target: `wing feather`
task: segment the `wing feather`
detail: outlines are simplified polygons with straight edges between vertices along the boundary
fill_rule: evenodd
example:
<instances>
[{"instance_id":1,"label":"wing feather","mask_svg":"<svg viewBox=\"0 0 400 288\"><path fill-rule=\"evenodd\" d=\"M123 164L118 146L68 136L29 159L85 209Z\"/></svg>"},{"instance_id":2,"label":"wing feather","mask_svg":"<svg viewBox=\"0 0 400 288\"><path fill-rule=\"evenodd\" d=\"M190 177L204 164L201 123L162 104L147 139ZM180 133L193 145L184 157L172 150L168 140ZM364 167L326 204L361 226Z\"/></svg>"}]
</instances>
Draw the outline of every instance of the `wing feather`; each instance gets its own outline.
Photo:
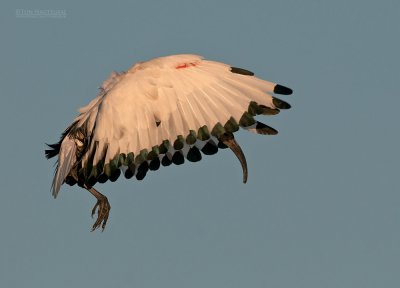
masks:
<instances>
[{"instance_id":1,"label":"wing feather","mask_svg":"<svg viewBox=\"0 0 400 288\"><path fill-rule=\"evenodd\" d=\"M52 194L56 199L61 186L64 182L66 177L75 163L76 159L76 148L75 141L68 136L66 136L62 142L61 145L58 162L54 178L52 184Z\"/></svg>"},{"instance_id":2,"label":"wing feather","mask_svg":"<svg viewBox=\"0 0 400 288\"><path fill-rule=\"evenodd\" d=\"M89 155L96 142L99 146L93 158L94 165L104 158L103 146L108 148L105 162L112 160L120 153L128 154L132 152L135 156L145 149L151 151L152 147L159 145L166 139L172 144L180 134L185 138L191 129L197 133L198 129L206 125L210 131L218 122L223 125L233 117L238 123L242 116L248 109L250 101L254 101L272 109L276 108L273 103L271 94L276 84L250 76L232 73L230 66L222 63L204 60L198 55L177 55L173 56L157 58L150 61L136 64L125 73L115 74L109 82L102 93L85 107L81 108L77 121L88 121L89 130L91 129L91 143L88 151L82 159L83 166L89 160Z\"/></svg>"}]
</instances>

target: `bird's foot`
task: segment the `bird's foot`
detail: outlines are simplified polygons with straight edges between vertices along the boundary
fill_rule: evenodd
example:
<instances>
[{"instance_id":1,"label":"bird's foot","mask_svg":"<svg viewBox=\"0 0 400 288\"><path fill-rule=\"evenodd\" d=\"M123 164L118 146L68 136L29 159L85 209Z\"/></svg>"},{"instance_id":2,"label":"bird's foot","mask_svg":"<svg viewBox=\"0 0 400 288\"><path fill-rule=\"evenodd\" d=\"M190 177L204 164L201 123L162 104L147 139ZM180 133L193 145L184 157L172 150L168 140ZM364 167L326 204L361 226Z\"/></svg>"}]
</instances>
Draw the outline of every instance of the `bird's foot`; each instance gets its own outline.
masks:
<instances>
[{"instance_id":1,"label":"bird's foot","mask_svg":"<svg viewBox=\"0 0 400 288\"><path fill-rule=\"evenodd\" d=\"M97 208L97 219L93 225L91 231L95 230L101 226L102 230L103 231L104 231L109 215L109 214L111 207L106 196L102 195L101 194L102 197L97 198L97 202L93 208L91 213L92 219L96 211Z\"/></svg>"}]
</instances>

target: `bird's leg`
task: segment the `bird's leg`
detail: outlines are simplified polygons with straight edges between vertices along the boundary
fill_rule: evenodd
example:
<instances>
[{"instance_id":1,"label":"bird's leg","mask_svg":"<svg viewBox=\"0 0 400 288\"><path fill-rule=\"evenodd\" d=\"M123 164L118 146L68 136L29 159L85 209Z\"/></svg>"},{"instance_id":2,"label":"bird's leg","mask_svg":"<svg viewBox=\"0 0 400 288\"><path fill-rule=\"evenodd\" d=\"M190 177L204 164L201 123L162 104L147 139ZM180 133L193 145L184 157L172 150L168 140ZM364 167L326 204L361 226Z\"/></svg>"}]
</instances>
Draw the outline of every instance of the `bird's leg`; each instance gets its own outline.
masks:
<instances>
[{"instance_id":1,"label":"bird's leg","mask_svg":"<svg viewBox=\"0 0 400 288\"><path fill-rule=\"evenodd\" d=\"M105 196L92 187L90 187L85 184L84 183L84 188L89 191L92 195L96 197L97 201L97 202L93 208L91 213L92 219L97 209L97 219L95 223L93 224L91 232L92 231L93 231L101 226L102 230L104 231L109 215L109 214L111 207L106 196Z\"/></svg>"},{"instance_id":2,"label":"bird's leg","mask_svg":"<svg viewBox=\"0 0 400 288\"><path fill-rule=\"evenodd\" d=\"M234 137L233 133L230 133L226 132L219 137L219 141L220 141L230 148L232 150L239 160L241 164L243 172L243 183L247 183L248 172L246 159L244 154L241 148L234 138Z\"/></svg>"},{"instance_id":3,"label":"bird's leg","mask_svg":"<svg viewBox=\"0 0 400 288\"><path fill-rule=\"evenodd\" d=\"M94 188L79 180L77 170L77 166L75 166L70 172L69 176L73 177L80 187L84 188L90 192L95 198L96 196L97 201L95 205L92 210L91 215L93 219L97 207L97 211L98 215L96 222L93 224L91 232L92 231L93 231L101 226L102 227L102 231L104 231L109 215L109 214L111 207L108 201L107 197L102 194Z\"/></svg>"}]
</instances>

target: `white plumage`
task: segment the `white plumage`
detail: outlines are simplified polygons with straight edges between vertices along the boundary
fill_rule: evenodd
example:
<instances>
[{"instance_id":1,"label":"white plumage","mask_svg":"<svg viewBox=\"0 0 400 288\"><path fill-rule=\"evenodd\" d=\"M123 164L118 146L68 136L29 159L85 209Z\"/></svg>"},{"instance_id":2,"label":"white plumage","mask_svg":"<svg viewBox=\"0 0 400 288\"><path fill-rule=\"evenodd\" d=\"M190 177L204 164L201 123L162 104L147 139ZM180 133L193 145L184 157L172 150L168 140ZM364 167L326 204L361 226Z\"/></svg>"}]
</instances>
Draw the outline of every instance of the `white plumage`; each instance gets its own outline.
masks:
<instances>
[{"instance_id":1,"label":"white plumage","mask_svg":"<svg viewBox=\"0 0 400 288\"><path fill-rule=\"evenodd\" d=\"M186 135L191 130L197 131L201 126L213 127L218 123L225 123L231 117L239 120L251 101L273 108L272 97L264 92L273 92L274 83L243 75L231 73L229 65L211 61L207 61L196 55L179 55L159 58L135 65L125 73L118 75L112 74L111 79L107 79L103 85L104 90L95 102L81 109L81 115L77 117L81 126L88 119L88 129L93 132L93 143L98 140L101 151L104 144L109 144L106 160L112 160L118 152L127 154L132 151L135 155L143 149L149 149L165 140L174 141L178 135ZM184 63L192 63L197 66L183 68L175 68ZM99 152L94 157L94 163L99 160ZM160 125L156 127L156 121L161 121ZM83 159L83 165L87 160L87 155Z\"/></svg>"},{"instance_id":2,"label":"white plumage","mask_svg":"<svg viewBox=\"0 0 400 288\"><path fill-rule=\"evenodd\" d=\"M49 146L54 149L46 151L48 158L59 154L59 163L53 183L53 196L57 195L61 183L65 181L68 174L79 184L89 190L101 174L111 174L105 172L107 164L113 164L114 169L128 169L131 163L132 175L136 173L143 162L147 165L153 158L141 159L154 150L160 160L167 155L169 160L178 149L186 158L190 149L195 146L201 150L208 141L215 146L219 141L223 142L221 133L232 133L227 126L230 123L238 124L256 133L263 123L252 121L248 124L242 122L244 116L251 117L257 114L275 114L279 112L278 108L286 109L290 107L287 103L273 97L271 93L291 94L291 89L254 77L252 72L225 64L206 60L199 56L186 54L163 57L136 64L127 71L122 73L113 72L101 86L99 95L86 106L79 110L80 114L62 136L60 143ZM70 139L78 139L83 145L74 151ZM262 134L275 134L273 129L264 125ZM168 151L163 153L158 149L162 143L169 143ZM203 139L199 136L202 132L211 133L211 140ZM188 140L184 141L190 133L199 139L193 143ZM183 143L183 147L171 145L178 139ZM128 154L134 155L130 162L126 159ZM138 160L137 155L143 156ZM71 166L72 161L75 166Z\"/></svg>"}]
</instances>

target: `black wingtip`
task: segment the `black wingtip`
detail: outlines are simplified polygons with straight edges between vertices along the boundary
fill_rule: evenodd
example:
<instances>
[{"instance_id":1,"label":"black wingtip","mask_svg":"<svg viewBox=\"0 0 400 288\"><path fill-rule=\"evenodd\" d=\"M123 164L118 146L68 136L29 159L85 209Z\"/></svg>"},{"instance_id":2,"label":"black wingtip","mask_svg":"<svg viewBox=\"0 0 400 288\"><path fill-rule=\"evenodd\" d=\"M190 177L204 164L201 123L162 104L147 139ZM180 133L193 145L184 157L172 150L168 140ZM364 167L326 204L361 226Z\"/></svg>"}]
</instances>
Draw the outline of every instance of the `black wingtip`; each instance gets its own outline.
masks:
<instances>
[{"instance_id":1,"label":"black wingtip","mask_svg":"<svg viewBox=\"0 0 400 288\"><path fill-rule=\"evenodd\" d=\"M257 121L255 129L256 131L256 133L263 135L277 135L278 133L279 132L275 129L261 122Z\"/></svg>"},{"instance_id":2,"label":"black wingtip","mask_svg":"<svg viewBox=\"0 0 400 288\"><path fill-rule=\"evenodd\" d=\"M293 92L293 90L287 87L277 84L274 88L274 91L273 92L277 94L286 95L291 95Z\"/></svg>"},{"instance_id":3,"label":"black wingtip","mask_svg":"<svg viewBox=\"0 0 400 288\"><path fill-rule=\"evenodd\" d=\"M254 76L254 73L245 69L236 67L231 67L231 70L229 70L233 73L240 74L248 76Z\"/></svg>"},{"instance_id":4,"label":"black wingtip","mask_svg":"<svg viewBox=\"0 0 400 288\"><path fill-rule=\"evenodd\" d=\"M281 109L290 109L291 107L292 106L288 103L280 99L274 97L272 98L273 104L274 104L276 108Z\"/></svg>"}]
</instances>

